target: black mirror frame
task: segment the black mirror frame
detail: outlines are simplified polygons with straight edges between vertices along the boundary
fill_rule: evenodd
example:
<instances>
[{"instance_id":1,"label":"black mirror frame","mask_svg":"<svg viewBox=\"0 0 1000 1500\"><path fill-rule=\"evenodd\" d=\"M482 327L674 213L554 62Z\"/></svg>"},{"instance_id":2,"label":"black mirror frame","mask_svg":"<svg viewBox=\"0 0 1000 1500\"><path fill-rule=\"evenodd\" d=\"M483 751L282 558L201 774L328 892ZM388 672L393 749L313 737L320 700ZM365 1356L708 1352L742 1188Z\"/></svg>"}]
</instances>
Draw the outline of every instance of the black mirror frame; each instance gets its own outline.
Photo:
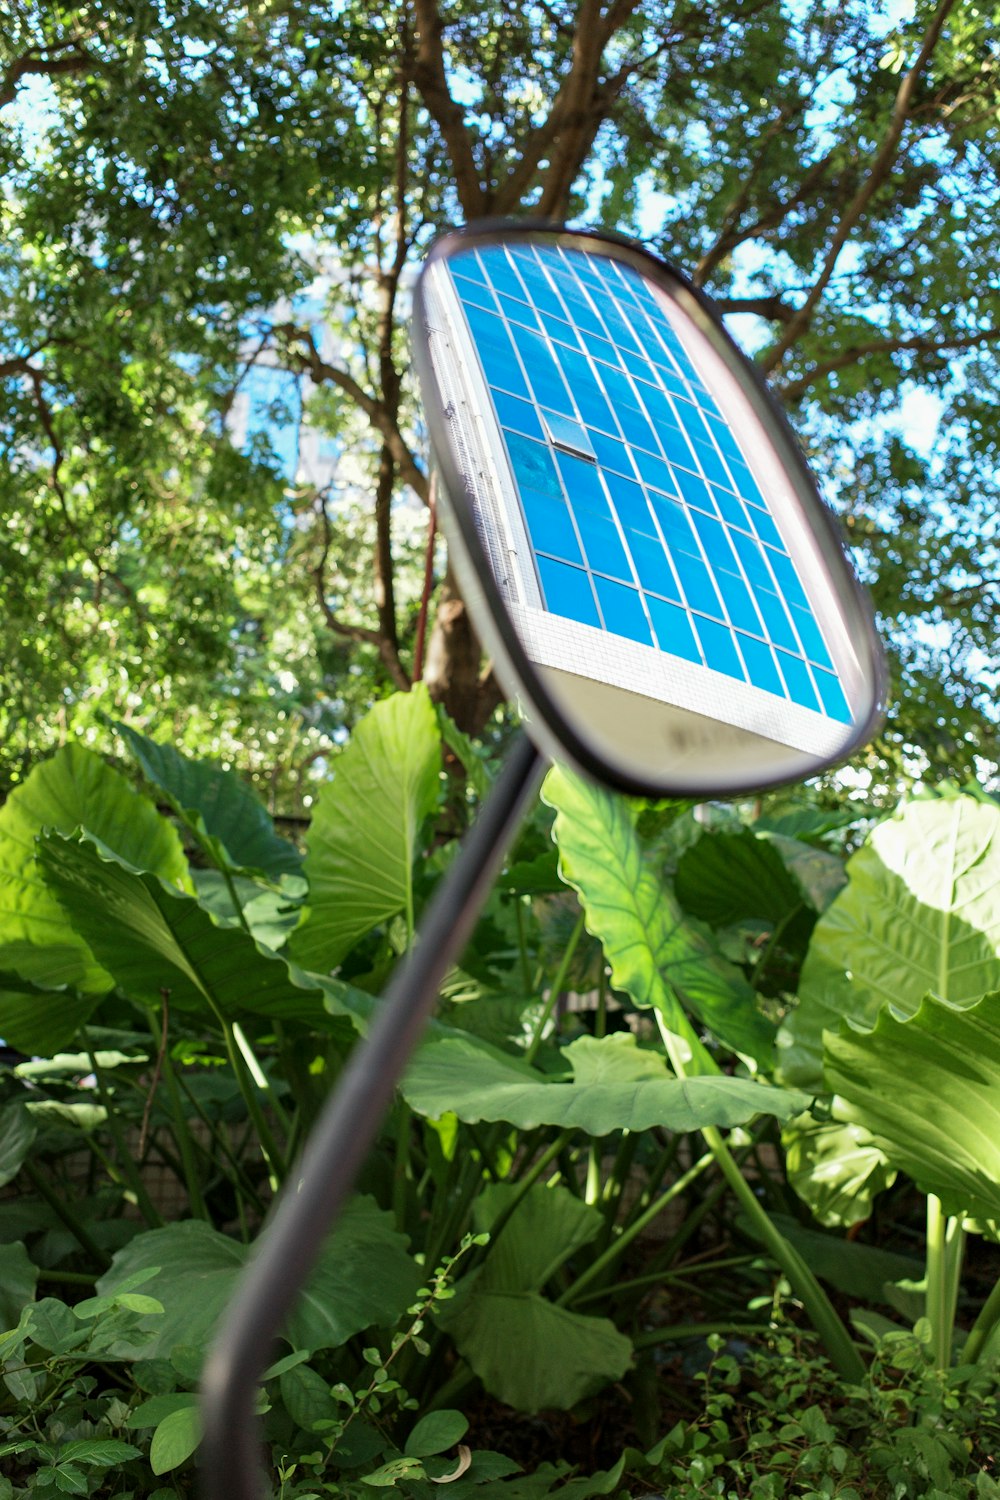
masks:
<instances>
[{"instance_id":1,"label":"black mirror frame","mask_svg":"<svg viewBox=\"0 0 1000 1500\"><path fill-rule=\"evenodd\" d=\"M838 522L821 496L784 412L756 369L726 331L709 298L682 273L626 238L608 232L578 229L529 220L480 220L439 237L432 245L415 288L413 327L414 357L434 452L443 483L439 504L447 514L446 531L458 577L485 646L501 665L501 679L508 689L515 684L527 714L529 732L551 759L566 759L592 779L631 795L658 798L675 794L701 801L761 791L800 780L842 763L869 740L884 717L887 682L885 659L876 631L872 606L848 561ZM768 780L735 777L727 786L681 787L636 778L604 758L582 739L548 692L511 623L475 523L472 503L463 503L467 484L448 445L434 441L434 432L445 431L450 417L434 371L423 292L424 278L434 265L458 251L544 236L592 248L604 247L670 293L672 283L695 302L705 318L705 330L772 440L805 513L815 519L814 532L837 577L846 611L858 621L858 642L866 677L873 685L870 704L835 757L819 762L803 775L783 773Z\"/></svg>"}]
</instances>

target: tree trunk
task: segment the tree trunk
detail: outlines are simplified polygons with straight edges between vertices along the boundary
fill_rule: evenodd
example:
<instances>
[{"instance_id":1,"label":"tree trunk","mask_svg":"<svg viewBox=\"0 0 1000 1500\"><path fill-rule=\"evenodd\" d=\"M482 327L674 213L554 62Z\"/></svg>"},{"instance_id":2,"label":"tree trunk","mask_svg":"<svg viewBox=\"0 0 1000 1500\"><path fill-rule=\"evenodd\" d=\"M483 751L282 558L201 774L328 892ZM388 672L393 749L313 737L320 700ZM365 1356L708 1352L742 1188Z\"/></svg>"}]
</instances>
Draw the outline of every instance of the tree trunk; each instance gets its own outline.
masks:
<instances>
[{"instance_id":1,"label":"tree trunk","mask_svg":"<svg viewBox=\"0 0 1000 1500\"><path fill-rule=\"evenodd\" d=\"M479 735L494 709L504 698L490 663L483 664L482 650L449 563L438 597L438 604L427 648L424 679L433 700L441 703L460 729L471 735Z\"/></svg>"}]
</instances>

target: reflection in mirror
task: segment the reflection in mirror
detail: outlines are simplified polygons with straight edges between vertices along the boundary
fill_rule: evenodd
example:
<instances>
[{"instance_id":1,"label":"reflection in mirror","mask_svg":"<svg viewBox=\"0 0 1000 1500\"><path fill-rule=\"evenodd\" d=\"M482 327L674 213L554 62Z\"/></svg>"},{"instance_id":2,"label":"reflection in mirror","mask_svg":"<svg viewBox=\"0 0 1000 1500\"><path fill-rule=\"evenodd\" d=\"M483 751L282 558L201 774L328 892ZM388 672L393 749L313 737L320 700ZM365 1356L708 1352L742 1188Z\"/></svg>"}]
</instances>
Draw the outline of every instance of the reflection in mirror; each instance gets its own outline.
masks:
<instances>
[{"instance_id":1,"label":"reflection in mirror","mask_svg":"<svg viewBox=\"0 0 1000 1500\"><path fill-rule=\"evenodd\" d=\"M845 755L869 730L878 711L880 657L868 610L788 429L701 297L665 267L616 241L562 231L455 234L432 255L418 288L417 329L423 389L454 527L449 533L464 590L486 643L546 748L632 789L713 794L798 778Z\"/></svg>"}]
</instances>

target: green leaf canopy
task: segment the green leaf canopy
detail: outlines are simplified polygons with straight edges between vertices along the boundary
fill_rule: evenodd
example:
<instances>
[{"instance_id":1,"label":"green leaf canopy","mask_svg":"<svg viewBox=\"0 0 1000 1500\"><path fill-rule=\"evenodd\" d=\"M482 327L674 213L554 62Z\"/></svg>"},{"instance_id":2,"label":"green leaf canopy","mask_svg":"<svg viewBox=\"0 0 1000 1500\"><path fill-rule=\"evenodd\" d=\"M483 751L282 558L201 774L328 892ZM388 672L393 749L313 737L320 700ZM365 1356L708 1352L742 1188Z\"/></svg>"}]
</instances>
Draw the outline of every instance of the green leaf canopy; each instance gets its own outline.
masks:
<instances>
[{"instance_id":1,"label":"green leaf canopy","mask_svg":"<svg viewBox=\"0 0 1000 1500\"><path fill-rule=\"evenodd\" d=\"M335 968L358 939L378 924L404 911L413 923L413 865L420 826L437 805L441 764L440 733L437 718L425 686L418 684L408 693L398 693L376 705L356 727L349 743L333 764L333 776L320 793L308 837L304 869L310 886L308 918L293 935L290 948L295 959L305 967L323 973Z\"/></svg>"},{"instance_id":2,"label":"green leaf canopy","mask_svg":"<svg viewBox=\"0 0 1000 1500\"><path fill-rule=\"evenodd\" d=\"M774 1089L743 1079L710 1074L681 1081L668 1074L662 1056L639 1050L632 1035L616 1034L600 1039L583 1037L570 1044L562 1054L573 1074L561 1080L545 1076L516 1059L463 1037L438 1037L422 1046L400 1087L406 1100L418 1113L435 1119L450 1111L466 1122L505 1121L526 1130L545 1125L579 1129L597 1138L621 1129L638 1130L659 1126L685 1132L710 1125L729 1127L766 1112L785 1118L808 1106L808 1096L795 1091Z\"/></svg>"},{"instance_id":3,"label":"green leaf canopy","mask_svg":"<svg viewBox=\"0 0 1000 1500\"><path fill-rule=\"evenodd\" d=\"M903 1015L912 1015L928 992L956 1007L968 1005L1000 986L1000 807L964 796L949 800L913 801L875 828L867 844L849 861L849 883L817 923L803 969L797 1006L778 1033L784 1077L802 1087L818 1086L822 1080L823 1031L837 1030L843 1018L871 1027L885 1004Z\"/></svg>"},{"instance_id":4,"label":"green leaf canopy","mask_svg":"<svg viewBox=\"0 0 1000 1500\"><path fill-rule=\"evenodd\" d=\"M366 1327L391 1325L412 1302L420 1282L420 1271L406 1251L406 1239L395 1230L391 1214L380 1210L371 1199L360 1197L348 1204L282 1334L295 1348L313 1350L337 1347ZM132 1276L156 1267L156 1275L143 1282L143 1289L162 1303L165 1313L148 1318L155 1340L143 1350L146 1358L168 1357L176 1346L204 1347L246 1261L249 1249L198 1220L189 1220L138 1235L114 1257L112 1267L97 1284L101 1295L111 1294Z\"/></svg>"}]
</instances>

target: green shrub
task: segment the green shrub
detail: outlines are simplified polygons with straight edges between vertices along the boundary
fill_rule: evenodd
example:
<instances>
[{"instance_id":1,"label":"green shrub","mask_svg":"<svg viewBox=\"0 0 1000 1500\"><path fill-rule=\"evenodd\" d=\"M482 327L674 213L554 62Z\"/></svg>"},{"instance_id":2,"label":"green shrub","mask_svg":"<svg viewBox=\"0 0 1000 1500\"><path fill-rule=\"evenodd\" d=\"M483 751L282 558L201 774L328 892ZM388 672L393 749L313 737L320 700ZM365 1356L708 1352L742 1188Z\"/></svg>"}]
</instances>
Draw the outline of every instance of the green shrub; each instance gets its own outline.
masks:
<instances>
[{"instance_id":1,"label":"green shrub","mask_svg":"<svg viewBox=\"0 0 1000 1500\"><path fill-rule=\"evenodd\" d=\"M909 1334L890 1335L882 1342L861 1384L849 1386L838 1378L827 1360L799 1335L784 1332L740 1361L724 1349L718 1335L708 1340L716 1352L711 1366L696 1378L703 1386L703 1409L696 1419L678 1423L648 1458L668 1500L744 1500L828 1500L956 1500L960 1497L1000 1497L1000 1372L995 1368L957 1366L941 1374L934 1370L919 1339Z\"/></svg>"}]
</instances>

